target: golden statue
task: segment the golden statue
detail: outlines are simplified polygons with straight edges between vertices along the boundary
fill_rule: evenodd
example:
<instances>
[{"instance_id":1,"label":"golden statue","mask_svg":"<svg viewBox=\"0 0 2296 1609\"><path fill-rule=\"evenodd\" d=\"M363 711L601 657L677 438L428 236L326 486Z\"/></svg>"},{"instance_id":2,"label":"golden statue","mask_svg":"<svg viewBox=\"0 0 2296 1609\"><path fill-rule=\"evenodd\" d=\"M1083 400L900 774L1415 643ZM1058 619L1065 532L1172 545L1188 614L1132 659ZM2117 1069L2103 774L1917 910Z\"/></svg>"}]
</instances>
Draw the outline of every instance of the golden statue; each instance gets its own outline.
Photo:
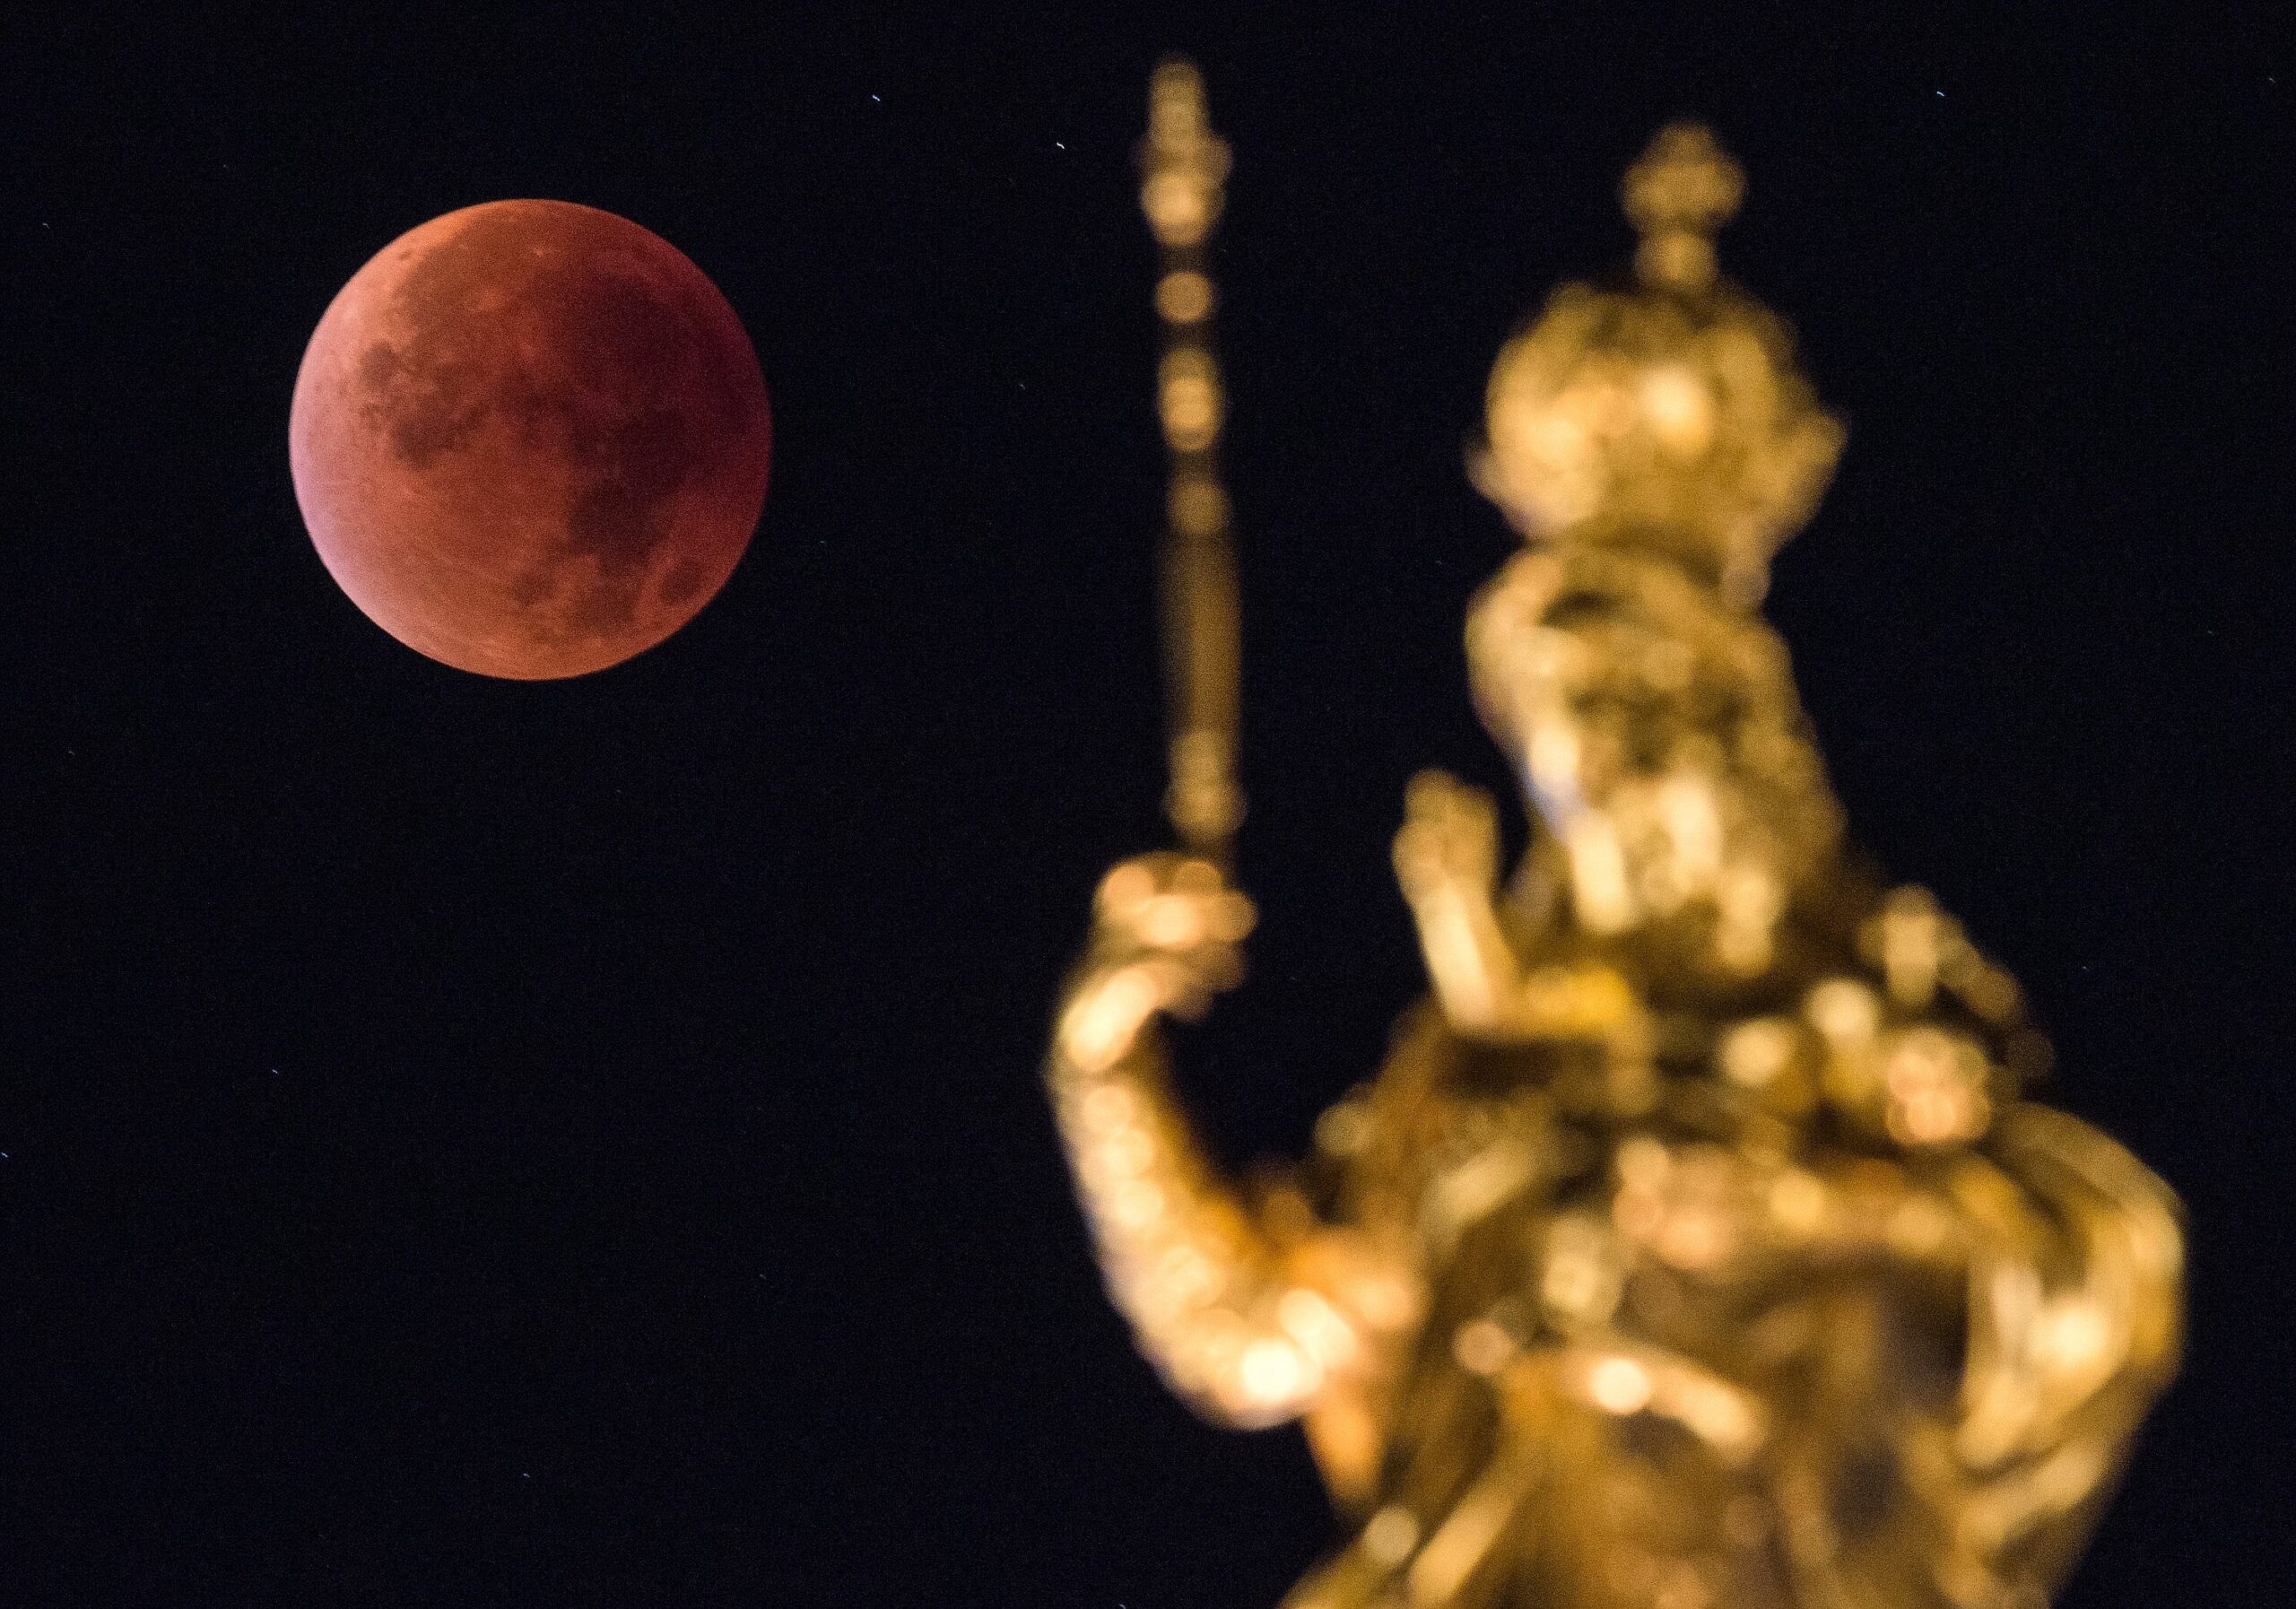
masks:
<instances>
[{"instance_id":1,"label":"golden statue","mask_svg":"<svg viewBox=\"0 0 2296 1609\"><path fill-rule=\"evenodd\" d=\"M2048 1050L2023 1019L2019 989L1920 889L1883 886L1852 859L1779 639L1758 614L1769 557L1820 497L1842 438L1792 367L1786 328L1716 273L1712 236L1738 203L1742 176L1700 127L1668 127L1626 177L1624 206L1641 236L1631 289L1567 286L1497 360L1474 479L1529 543L1473 604L1465 639L1478 709L1522 778L1535 831L1520 866L1500 880L1492 801L1438 772L1412 782L1394 857L1432 985L1402 1020L1386 1067L1321 1118L1313 1161L1249 1204L1214 1174L1170 1093L1156 1019L1195 1014L1237 980L1253 908L1229 883L1225 846L1234 822L1234 601L1224 500L1212 461L1222 410L1202 256L1227 168L1192 67L1169 63L1155 77L1144 202L1164 249L1162 415L1174 461L1169 565L1176 700L1171 813L1187 849L1124 861L1100 885L1091 940L1058 1012L1048 1078L1111 1292L1170 1387L1213 1420L1248 1428L1299 1418L1353 1537L1286 1599L1287 1606L2039 1609L2070 1566L2179 1348L2181 1241L2173 1196L2141 1163L2095 1129L2020 1096Z\"/></svg>"}]
</instances>

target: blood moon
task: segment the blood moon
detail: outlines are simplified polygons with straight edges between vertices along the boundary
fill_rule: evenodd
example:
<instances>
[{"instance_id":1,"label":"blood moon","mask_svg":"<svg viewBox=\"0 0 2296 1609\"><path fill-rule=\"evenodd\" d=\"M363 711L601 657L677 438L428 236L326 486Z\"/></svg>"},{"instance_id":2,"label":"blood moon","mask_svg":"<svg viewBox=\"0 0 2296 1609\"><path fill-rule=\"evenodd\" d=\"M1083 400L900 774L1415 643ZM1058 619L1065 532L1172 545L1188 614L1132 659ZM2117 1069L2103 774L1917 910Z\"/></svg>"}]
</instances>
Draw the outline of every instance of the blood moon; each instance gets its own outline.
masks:
<instances>
[{"instance_id":1,"label":"blood moon","mask_svg":"<svg viewBox=\"0 0 2296 1609\"><path fill-rule=\"evenodd\" d=\"M452 212L405 233L367 263L332 301L311 338L298 375L289 422L291 468L305 522L329 572L367 616L408 647L462 670L517 680L571 677L618 663L671 636L720 589L745 550L763 504L771 431L762 373L742 323L708 277L678 250L640 226L605 212L557 201L511 199Z\"/></svg>"}]
</instances>

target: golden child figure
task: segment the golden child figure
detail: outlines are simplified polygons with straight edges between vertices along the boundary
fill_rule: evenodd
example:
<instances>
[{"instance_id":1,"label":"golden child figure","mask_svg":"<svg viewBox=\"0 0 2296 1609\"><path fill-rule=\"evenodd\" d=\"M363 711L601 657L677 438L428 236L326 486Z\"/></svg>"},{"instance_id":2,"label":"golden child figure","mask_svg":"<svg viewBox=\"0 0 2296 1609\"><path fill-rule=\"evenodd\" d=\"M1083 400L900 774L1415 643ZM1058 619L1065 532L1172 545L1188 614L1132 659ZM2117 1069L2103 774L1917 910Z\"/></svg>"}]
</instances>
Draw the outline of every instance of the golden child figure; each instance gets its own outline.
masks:
<instances>
[{"instance_id":1,"label":"golden child figure","mask_svg":"<svg viewBox=\"0 0 2296 1609\"><path fill-rule=\"evenodd\" d=\"M1497 360L1474 480L1528 543L1472 605L1466 642L1476 704L1520 777L1535 830L1521 865L1501 880L1492 801L1436 772L1412 782L1394 855L1432 986L1401 1022L1387 1065L1318 1122L1309 1187L1248 1205L1207 1162L1170 1089L1157 1019L1196 1014L1238 980L1253 909L1227 877L1234 822L1234 584L1213 456L1222 410L1203 256L1227 166L1192 68L1171 63L1155 79L1144 201L1164 250L1162 414L1174 460L1168 604L1175 685L1172 817L1188 849L1124 861L1100 884L1089 943L1057 1013L1048 1080L1111 1292L1170 1385L1213 1419L1247 1428L1300 1418L1353 1538L1294 1590L1286 1609L2038 1609L2069 1567L2179 1347L2181 1239L2170 1192L2112 1140L2020 1094L2048 1051L2023 1020L2019 990L1919 889L1889 889L1856 868L1778 638L1758 614L1769 556L1814 507L1842 439L1793 369L1784 327L1716 274L1713 236L1738 203L1741 175L1699 127L1667 128L1626 178L1625 207L1642 236L1631 289L1567 286Z\"/></svg>"}]
</instances>

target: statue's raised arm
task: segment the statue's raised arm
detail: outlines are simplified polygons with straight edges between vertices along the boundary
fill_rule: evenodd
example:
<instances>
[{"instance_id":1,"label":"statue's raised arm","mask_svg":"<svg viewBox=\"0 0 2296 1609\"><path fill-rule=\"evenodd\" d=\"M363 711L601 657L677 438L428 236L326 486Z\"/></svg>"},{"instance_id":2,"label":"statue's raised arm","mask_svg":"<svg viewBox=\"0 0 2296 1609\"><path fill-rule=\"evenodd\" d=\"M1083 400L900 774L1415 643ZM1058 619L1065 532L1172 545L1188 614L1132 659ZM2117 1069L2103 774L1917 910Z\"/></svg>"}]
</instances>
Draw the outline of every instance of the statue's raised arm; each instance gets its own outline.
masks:
<instances>
[{"instance_id":1,"label":"statue's raised arm","mask_svg":"<svg viewBox=\"0 0 2296 1609\"><path fill-rule=\"evenodd\" d=\"M1343 1398L1376 1366L1376 1344L1411 1317L1410 1290L1345 1231L1314 1222L1302 1200L1247 1204L1211 1161L1172 1092L1158 1018L1196 1016L1242 975L1239 945L1253 922L1252 906L1205 859L1161 853L1123 862L1105 876L1095 900L1091 936L1057 1013L1048 1077L1057 1117L1112 1297L1133 1324L1143 1351L1179 1394L1211 1418L1241 1428L1274 1424ZM1345 1427L1326 1417L1319 1440L1345 1436Z\"/></svg>"}]
</instances>

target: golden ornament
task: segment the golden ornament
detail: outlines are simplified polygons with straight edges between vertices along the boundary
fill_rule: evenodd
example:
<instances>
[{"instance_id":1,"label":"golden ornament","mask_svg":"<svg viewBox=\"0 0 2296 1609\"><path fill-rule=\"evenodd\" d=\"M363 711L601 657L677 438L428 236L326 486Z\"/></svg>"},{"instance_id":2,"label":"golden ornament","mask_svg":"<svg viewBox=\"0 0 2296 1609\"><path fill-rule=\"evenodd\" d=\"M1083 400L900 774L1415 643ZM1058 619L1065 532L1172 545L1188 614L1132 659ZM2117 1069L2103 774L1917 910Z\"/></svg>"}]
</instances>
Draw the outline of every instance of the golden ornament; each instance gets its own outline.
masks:
<instances>
[{"instance_id":1,"label":"golden ornament","mask_svg":"<svg viewBox=\"0 0 2296 1609\"><path fill-rule=\"evenodd\" d=\"M1857 869L1778 638L1757 613L1770 554L1812 511L1842 440L1793 366L1785 326L1716 274L1713 234L1738 204L1743 178L1702 128L1669 127L1628 175L1623 199L1642 237L1631 290L1567 286L1497 360L1475 482L1529 541L1471 606L1466 639L1476 704L1520 777L1535 830L1521 864L1501 877L1493 801L1437 772L1413 780L1394 857L1431 978L1378 1074L1324 1115L1299 1181L1248 1204L1211 1165L1170 1091L1157 1019L1196 1014L1239 980L1253 907L1228 881L1235 790L1235 588L1215 451L1222 410L1204 256L1228 166L1192 67L1170 63L1155 75L1143 200L1164 252L1161 411L1173 462L1168 566L1175 741L1170 811L1187 849L1124 861L1100 885L1089 943L1059 1007L1048 1070L1056 1111L1112 1295L1170 1387L1213 1420L1244 1428L1300 1421L1353 1538L1292 1593L1286 1609L2038 1609L2070 1567L2179 1349L2183 1250L2169 1189L2114 1141L2021 1093L2048 1057L2012 980L1918 888L1887 888Z\"/></svg>"}]
</instances>

